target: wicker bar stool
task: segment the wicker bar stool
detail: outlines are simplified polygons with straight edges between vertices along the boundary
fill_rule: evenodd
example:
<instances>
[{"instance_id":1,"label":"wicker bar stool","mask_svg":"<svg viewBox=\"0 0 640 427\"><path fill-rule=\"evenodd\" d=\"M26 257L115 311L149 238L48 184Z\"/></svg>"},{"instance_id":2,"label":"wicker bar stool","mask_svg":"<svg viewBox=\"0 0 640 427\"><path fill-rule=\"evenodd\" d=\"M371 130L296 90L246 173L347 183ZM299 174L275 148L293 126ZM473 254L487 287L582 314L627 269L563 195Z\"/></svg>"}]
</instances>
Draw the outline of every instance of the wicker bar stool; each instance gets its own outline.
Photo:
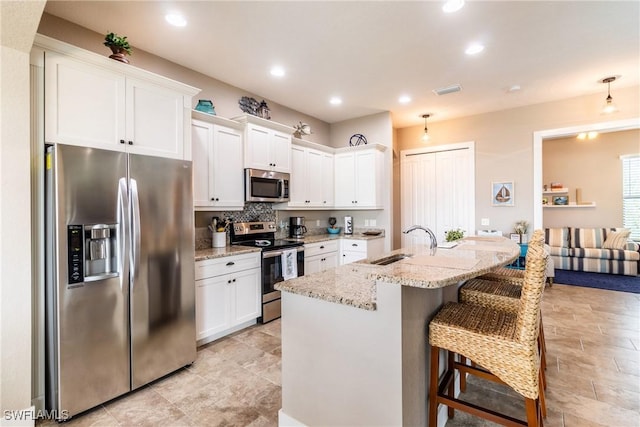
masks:
<instances>
[{"instance_id":1,"label":"wicker bar stool","mask_svg":"<svg viewBox=\"0 0 640 427\"><path fill-rule=\"evenodd\" d=\"M499 277L490 273L479 278L469 280L460 288L459 295L459 302L476 304L491 308L517 313L519 307L521 294L522 285L524 281L524 270L503 269L520 273L516 275L510 275ZM542 318L540 316L540 330L538 340L542 365L546 370L546 348ZM529 244L530 247L542 247L544 250L544 234L542 230L535 232ZM543 369L541 373L543 388L546 389L546 377ZM461 390L465 392L466 386L465 377L461 377ZM546 414L546 408L542 409ZM463 358L462 362L467 363Z\"/></svg>"},{"instance_id":2,"label":"wicker bar stool","mask_svg":"<svg viewBox=\"0 0 640 427\"><path fill-rule=\"evenodd\" d=\"M547 256L542 247L534 246L527 261L519 307L517 313L489 308L474 304L448 303L439 311L429 325L430 359L429 426L436 426L438 404L444 404L449 407L449 418L453 417L455 408L495 422L510 426L521 425L542 426L542 410L544 396L540 379L540 360L537 342L539 327L541 298L544 286L544 271ZM455 369L462 374L468 373L508 385L525 398L526 422L462 401L454 396ZM440 348L448 352L448 365L440 385L438 382ZM470 366L455 361L455 353L468 358L484 368Z\"/></svg>"}]
</instances>

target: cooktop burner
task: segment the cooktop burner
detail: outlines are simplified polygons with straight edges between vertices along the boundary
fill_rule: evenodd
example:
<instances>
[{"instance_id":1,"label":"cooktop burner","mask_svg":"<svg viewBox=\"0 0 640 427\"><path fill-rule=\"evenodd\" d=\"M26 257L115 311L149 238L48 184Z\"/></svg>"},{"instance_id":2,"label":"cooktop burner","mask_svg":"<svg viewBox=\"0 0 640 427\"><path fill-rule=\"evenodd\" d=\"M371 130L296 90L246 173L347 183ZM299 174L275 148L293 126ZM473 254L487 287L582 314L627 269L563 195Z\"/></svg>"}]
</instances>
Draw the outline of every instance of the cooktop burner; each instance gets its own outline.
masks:
<instances>
[{"instance_id":1,"label":"cooktop burner","mask_svg":"<svg viewBox=\"0 0 640 427\"><path fill-rule=\"evenodd\" d=\"M247 246L256 247L260 247L264 250L272 250L288 248L302 246L304 242L297 241L293 241L281 239L256 239L254 240L239 241L232 243L235 245Z\"/></svg>"},{"instance_id":2,"label":"cooktop burner","mask_svg":"<svg viewBox=\"0 0 640 427\"><path fill-rule=\"evenodd\" d=\"M302 246L303 242L275 238L275 234L276 226L274 222L249 222L247 223L235 223L232 228L231 239L233 245L238 245L255 247L259 247L266 251Z\"/></svg>"}]
</instances>

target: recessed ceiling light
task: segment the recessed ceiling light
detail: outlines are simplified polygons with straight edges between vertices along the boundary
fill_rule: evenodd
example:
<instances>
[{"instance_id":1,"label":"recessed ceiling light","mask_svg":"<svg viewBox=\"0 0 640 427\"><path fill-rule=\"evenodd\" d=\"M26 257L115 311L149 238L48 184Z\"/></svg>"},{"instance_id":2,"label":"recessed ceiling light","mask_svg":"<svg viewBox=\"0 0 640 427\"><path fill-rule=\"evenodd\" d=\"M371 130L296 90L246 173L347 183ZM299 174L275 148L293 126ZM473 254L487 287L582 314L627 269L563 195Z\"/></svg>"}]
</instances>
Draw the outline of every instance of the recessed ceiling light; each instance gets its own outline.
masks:
<instances>
[{"instance_id":1,"label":"recessed ceiling light","mask_svg":"<svg viewBox=\"0 0 640 427\"><path fill-rule=\"evenodd\" d=\"M409 95L404 95L399 97L398 102L402 104L406 104L410 102L411 102L411 97L407 96Z\"/></svg>"},{"instance_id":2,"label":"recessed ceiling light","mask_svg":"<svg viewBox=\"0 0 640 427\"><path fill-rule=\"evenodd\" d=\"M479 53L483 51L485 47L482 44L478 43L474 43L470 45L469 45L465 51L466 55L474 55Z\"/></svg>"},{"instance_id":3,"label":"recessed ceiling light","mask_svg":"<svg viewBox=\"0 0 640 427\"><path fill-rule=\"evenodd\" d=\"M165 15L165 20L170 24L174 26L181 27L182 27L186 26L187 22L185 18L181 14L175 13L172 13Z\"/></svg>"},{"instance_id":4,"label":"recessed ceiling light","mask_svg":"<svg viewBox=\"0 0 640 427\"><path fill-rule=\"evenodd\" d=\"M521 86L517 84L513 84L515 85L510 86L508 90L508 92L512 93L517 92L521 90Z\"/></svg>"},{"instance_id":5,"label":"recessed ceiling light","mask_svg":"<svg viewBox=\"0 0 640 427\"><path fill-rule=\"evenodd\" d=\"M285 75L285 71L283 67L279 66L275 66L271 68L270 73L273 76L278 77L282 77Z\"/></svg>"},{"instance_id":6,"label":"recessed ceiling light","mask_svg":"<svg viewBox=\"0 0 640 427\"><path fill-rule=\"evenodd\" d=\"M455 12L459 10L463 7L465 3L464 0L448 0L450 1L446 1L444 5L442 6L442 10L446 13L451 13Z\"/></svg>"},{"instance_id":7,"label":"recessed ceiling light","mask_svg":"<svg viewBox=\"0 0 640 427\"><path fill-rule=\"evenodd\" d=\"M340 97L335 97L335 96L331 98L329 102L333 105L338 105L342 104L343 101L342 100Z\"/></svg>"}]
</instances>

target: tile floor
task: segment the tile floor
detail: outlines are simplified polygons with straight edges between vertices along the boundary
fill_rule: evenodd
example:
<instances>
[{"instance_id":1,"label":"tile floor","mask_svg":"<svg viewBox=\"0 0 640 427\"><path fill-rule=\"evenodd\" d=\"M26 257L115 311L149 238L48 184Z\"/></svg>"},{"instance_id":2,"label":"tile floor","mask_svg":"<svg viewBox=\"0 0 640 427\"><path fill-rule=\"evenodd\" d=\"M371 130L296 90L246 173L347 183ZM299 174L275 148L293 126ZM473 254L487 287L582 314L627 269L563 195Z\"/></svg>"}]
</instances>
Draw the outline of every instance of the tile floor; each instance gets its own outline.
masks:
<instances>
[{"instance_id":1,"label":"tile floor","mask_svg":"<svg viewBox=\"0 0 640 427\"><path fill-rule=\"evenodd\" d=\"M548 362L547 417L545 427L582 427L601 426L640 427L640 295L561 285L546 289L543 305ZM169 426L277 426L277 412L281 406L280 385L280 322L275 321L266 325L252 327L200 348L197 359L193 365L126 396L107 403L68 422L64 426L128 426L132 425ZM484 404L522 418L524 413L523 403L518 396L501 386L471 378L464 398ZM457 411L454 419L447 422L447 427L496 425ZM40 420L37 427L54 426L54 421Z\"/></svg>"}]
</instances>

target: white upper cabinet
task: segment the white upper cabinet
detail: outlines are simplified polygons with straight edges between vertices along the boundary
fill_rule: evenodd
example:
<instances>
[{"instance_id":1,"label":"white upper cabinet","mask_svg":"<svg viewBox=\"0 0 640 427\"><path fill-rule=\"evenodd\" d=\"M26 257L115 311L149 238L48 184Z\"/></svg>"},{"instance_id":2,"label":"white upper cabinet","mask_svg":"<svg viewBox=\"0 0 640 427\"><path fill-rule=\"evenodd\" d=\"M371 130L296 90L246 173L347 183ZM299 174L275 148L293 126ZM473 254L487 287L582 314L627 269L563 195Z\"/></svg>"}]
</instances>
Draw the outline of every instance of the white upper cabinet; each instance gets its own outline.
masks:
<instances>
[{"instance_id":1,"label":"white upper cabinet","mask_svg":"<svg viewBox=\"0 0 640 427\"><path fill-rule=\"evenodd\" d=\"M61 143L108 149L120 149L120 140L126 140L125 118L125 97L126 85L125 76L107 69L99 68L53 52L47 52L45 67L45 141L51 143Z\"/></svg>"},{"instance_id":2,"label":"white upper cabinet","mask_svg":"<svg viewBox=\"0 0 640 427\"><path fill-rule=\"evenodd\" d=\"M289 207L324 208L333 208L333 155L312 149L301 147L294 145L291 150L292 156L292 165Z\"/></svg>"},{"instance_id":3,"label":"white upper cabinet","mask_svg":"<svg viewBox=\"0 0 640 427\"><path fill-rule=\"evenodd\" d=\"M274 122L249 115L246 115L233 119L245 125L245 141L244 168L250 168L281 172L290 173L291 169L291 134L293 128Z\"/></svg>"},{"instance_id":4,"label":"white upper cabinet","mask_svg":"<svg viewBox=\"0 0 640 427\"><path fill-rule=\"evenodd\" d=\"M191 160L190 130L189 125L192 96L200 90L183 84L46 37L37 35L35 44L45 49L45 142L76 145L187 160Z\"/></svg>"},{"instance_id":5,"label":"white upper cabinet","mask_svg":"<svg viewBox=\"0 0 640 427\"><path fill-rule=\"evenodd\" d=\"M243 149L242 132L237 123L215 117L207 118L203 113L193 112L194 117L202 118L204 120L192 120L193 175L194 205L198 210L212 207L233 210L241 210L244 206L243 163Z\"/></svg>"},{"instance_id":6,"label":"white upper cabinet","mask_svg":"<svg viewBox=\"0 0 640 427\"><path fill-rule=\"evenodd\" d=\"M335 155L335 208L359 208L376 209L381 208L382 199L381 195L382 189L381 177L383 176L383 153L377 148L368 148L341 152Z\"/></svg>"},{"instance_id":7,"label":"white upper cabinet","mask_svg":"<svg viewBox=\"0 0 640 427\"><path fill-rule=\"evenodd\" d=\"M185 125L188 129L189 119L185 120L185 96L180 92L149 82L128 77L126 87L126 142L129 152L133 153L180 159L185 158ZM187 112L191 104L191 97L188 97Z\"/></svg>"},{"instance_id":8,"label":"white upper cabinet","mask_svg":"<svg viewBox=\"0 0 640 427\"><path fill-rule=\"evenodd\" d=\"M335 179L334 172L334 155L329 153L322 153L322 205L331 208L334 206L334 183Z\"/></svg>"},{"instance_id":9,"label":"white upper cabinet","mask_svg":"<svg viewBox=\"0 0 640 427\"><path fill-rule=\"evenodd\" d=\"M294 138L291 150L291 167L290 200L286 207L293 208L333 208L334 178L333 155L330 151L334 149ZM328 151L320 151L319 147Z\"/></svg>"}]
</instances>

